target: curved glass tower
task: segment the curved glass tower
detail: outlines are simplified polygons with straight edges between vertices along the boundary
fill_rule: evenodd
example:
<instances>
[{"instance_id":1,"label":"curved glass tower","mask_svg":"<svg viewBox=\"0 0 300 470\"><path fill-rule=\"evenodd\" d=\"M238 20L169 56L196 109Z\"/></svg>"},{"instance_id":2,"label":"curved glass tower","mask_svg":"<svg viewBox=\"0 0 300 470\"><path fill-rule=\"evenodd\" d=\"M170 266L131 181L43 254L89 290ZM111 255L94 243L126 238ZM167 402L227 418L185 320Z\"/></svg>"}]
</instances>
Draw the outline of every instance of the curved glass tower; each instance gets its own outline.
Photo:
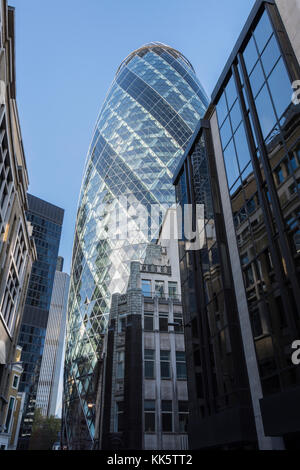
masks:
<instances>
[{"instance_id":1,"label":"curved glass tower","mask_svg":"<svg viewBox=\"0 0 300 470\"><path fill-rule=\"evenodd\" d=\"M130 260L142 260L148 242L158 235L160 217L153 221L150 232L150 215L152 206L162 210L175 203L175 192L171 182L173 173L200 118L204 115L209 101L188 60L176 50L159 43L151 43L131 53L120 65L99 115L88 154L79 205L75 235L68 312L67 343L65 370L64 415L65 431L70 448L89 448L95 434L95 414L97 371L101 361L102 346L109 312L111 296L116 292L122 293L127 287ZM140 211L141 204L145 211Z\"/></svg>"}]
</instances>

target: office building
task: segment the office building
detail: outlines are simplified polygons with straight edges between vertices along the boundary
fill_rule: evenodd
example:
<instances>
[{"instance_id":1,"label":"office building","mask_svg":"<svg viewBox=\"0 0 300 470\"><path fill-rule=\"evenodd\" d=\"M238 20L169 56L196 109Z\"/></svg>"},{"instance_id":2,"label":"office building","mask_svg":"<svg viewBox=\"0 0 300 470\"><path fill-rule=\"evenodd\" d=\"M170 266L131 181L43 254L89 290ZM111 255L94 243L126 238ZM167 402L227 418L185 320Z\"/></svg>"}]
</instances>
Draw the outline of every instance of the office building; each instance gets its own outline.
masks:
<instances>
[{"instance_id":1,"label":"office building","mask_svg":"<svg viewBox=\"0 0 300 470\"><path fill-rule=\"evenodd\" d=\"M175 203L175 193L172 184L172 175L197 124L207 108L208 99L189 61L178 51L159 43L151 43L131 53L120 65L100 113L88 155L80 199L75 234L69 299L65 375L64 420L70 446L80 441L84 449L92 448L95 434L95 409L87 405L95 400L99 362L103 349L103 339L106 333L112 293L126 293L131 261L142 261L149 241L157 239L165 208ZM157 217L151 217L151 210L155 206ZM140 224L136 223L137 216L142 213Z\"/></svg>"},{"instance_id":2,"label":"office building","mask_svg":"<svg viewBox=\"0 0 300 470\"><path fill-rule=\"evenodd\" d=\"M58 402L59 396L59 389L63 359L66 324L67 303L69 286L69 275L57 270L55 274L45 340L38 385L36 400L36 407L40 409L43 415L48 417L57 415ZM61 270L63 266L63 260L60 256L58 266Z\"/></svg>"},{"instance_id":3,"label":"office building","mask_svg":"<svg viewBox=\"0 0 300 470\"><path fill-rule=\"evenodd\" d=\"M0 165L0 447L7 448L10 444L10 429L6 427L7 415L10 409L10 389L18 341L18 337L32 263L36 257L36 251L31 235L32 229L26 219L28 177L16 101L15 41L14 24L14 9L7 6L7 1L1 0L0 5Z\"/></svg>"},{"instance_id":4,"label":"office building","mask_svg":"<svg viewBox=\"0 0 300 470\"><path fill-rule=\"evenodd\" d=\"M59 246L64 215L64 210L32 195L28 194L29 207L27 213L27 220L33 225L33 235L37 250L37 261L33 264L18 343L22 348L22 359L24 371L21 378L20 391L26 393L25 408L22 421L18 445L18 449L27 449L29 442L34 414L37 390L47 327L54 279L57 263Z\"/></svg>"},{"instance_id":5,"label":"office building","mask_svg":"<svg viewBox=\"0 0 300 470\"><path fill-rule=\"evenodd\" d=\"M101 388L103 396L98 396L97 410L103 403L101 421L101 449L187 450L188 446L186 430L188 417L188 401L186 375L185 353L178 262L177 242L173 239L172 244L150 244L147 248L144 263L132 262L128 288L124 295L114 294L112 298L105 359L105 381Z\"/></svg>"},{"instance_id":6,"label":"office building","mask_svg":"<svg viewBox=\"0 0 300 470\"><path fill-rule=\"evenodd\" d=\"M174 176L177 198L180 207L189 202L193 206L193 225L196 239L191 241L182 239L179 243L183 306L186 327L187 359L189 394L192 411L189 427L192 449L235 448L288 449L299 448L300 430L300 368L292 362L293 342L300 339L299 238L300 210L300 106L292 86L300 77L300 43L299 39L300 7L297 1L259 1L255 4L212 95L212 101L204 118L199 125Z\"/></svg>"}]
</instances>

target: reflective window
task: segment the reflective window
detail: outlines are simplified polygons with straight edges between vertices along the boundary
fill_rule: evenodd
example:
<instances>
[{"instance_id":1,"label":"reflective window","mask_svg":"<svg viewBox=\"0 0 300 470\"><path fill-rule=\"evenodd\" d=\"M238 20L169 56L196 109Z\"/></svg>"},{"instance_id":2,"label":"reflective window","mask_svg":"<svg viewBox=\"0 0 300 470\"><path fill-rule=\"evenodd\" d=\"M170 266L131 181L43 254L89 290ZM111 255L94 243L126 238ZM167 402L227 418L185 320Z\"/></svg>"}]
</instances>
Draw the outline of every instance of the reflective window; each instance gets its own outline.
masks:
<instances>
[{"instance_id":1,"label":"reflective window","mask_svg":"<svg viewBox=\"0 0 300 470\"><path fill-rule=\"evenodd\" d=\"M258 49L260 53L262 52L272 33L273 33L273 29L270 22L267 11L264 11L264 12L258 24L255 29L254 34Z\"/></svg>"},{"instance_id":2,"label":"reflective window","mask_svg":"<svg viewBox=\"0 0 300 470\"><path fill-rule=\"evenodd\" d=\"M258 59L258 56L256 46L253 38L252 36L243 54L244 59L248 74L250 74L254 66Z\"/></svg>"},{"instance_id":3,"label":"reflective window","mask_svg":"<svg viewBox=\"0 0 300 470\"><path fill-rule=\"evenodd\" d=\"M222 143L223 148L225 148L230 139L232 135L231 127L230 125L229 116L225 121L220 131Z\"/></svg>"},{"instance_id":4,"label":"reflective window","mask_svg":"<svg viewBox=\"0 0 300 470\"><path fill-rule=\"evenodd\" d=\"M291 103L291 99L292 91L291 84L282 57L270 76L268 80L269 85L278 118L280 118L286 109Z\"/></svg>"},{"instance_id":5,"label":"reflective window","mask_svg":"<svg viewBox=\"0 0 300 470\"><path fill-rule=\"evenodd\" d=\"M250 76L250 82L252 90L254 97L256 97L264 82L264 77L262 69L260 63L258 62L255 67Z\"/></svg>"},{"instance_id":6,"label":"reflective window","mask_svg":"<svg viewBox=\"0 0 300 470\"><path fill-rule=\"evenodd\" d=\"M246 166L247 166L251 159L247 142L244 126L242 123L234 135L234 137L239 164L241 172L243 171Z\"/></svg>"},{"instance_id":7,"label":"reflective window","mask_svg":"<svg viewBox=\"0 0 300 470\"><path fill-rule=\"evenodd\" d=\"M241 111L240 110L240 106L238 101L236 101L236 102L232 109L230 113L231 120L233 132L236 130L242 119Z\"/></svg>"},{"instance_id":8,"label":"reflective window","mask_svg":"<svg viewBox=\"0 0 300 470\"><path fill-rule=\"evenodd\" d=\"M220 128L221 127L228 113L226 101L225 93L223 93L217 105L217 111L219 123Z\"/></svg>"},{"instance_id":9,"label":"reflective window","mask_svg":"<svg viewBox=\"0 0 300 470\"><path fill-rule=\"evenodd\" d=\"M151 280L142 280L141 283L142 292L145 297L150 297L151 295Z\"/></svg>"},{"instance_id":10,"label":"reflective window","mask_svg":"<svg viewBox=\"0 0 300 470\"><path fill-rule=\"evenodd\" d=\"M233 76L232 76L229 81L226 87L226 95L227 99L228 107L230 110L237 97L237 93Z\"/></svg>"},{"instance_id":11,"label":"reflective window","mask_svg":"<svg viewBox=\"0 0 300 470\"><path fill-rule=\"evenodd\" d=\"M229 144L224 152L224 157L226 170L227 174L228 182L229 187L232 188L231 187L237 179L239 175L239 170L237 162L235 150L233 142L233 140L231 140L230 144Z\"/></svg>"},{"instance_id":12,"label":"reflective window","mask_svg":"<svg viewBox=\"0 0 300 470\"><path fill-rule=\"evenodd\" d=\"M276 39L274 35L273 35L268 44L261 57L261 58L266 76L268 76L271 71L276 63L280 56L280 52L278 44Z\"/></svg>"},{"instance_id":13,"label":"reflective window","mask_svg":"<svg viewBox=\"0 0 300 470\"><path fill-rule=\"evenodd\" d=\"M275 125L276 121L275 115L271 101L266 85L265 85L259 94L256 99L256 107L264 139L266 137L267 137Z\"/></svg>"}]
</instances>

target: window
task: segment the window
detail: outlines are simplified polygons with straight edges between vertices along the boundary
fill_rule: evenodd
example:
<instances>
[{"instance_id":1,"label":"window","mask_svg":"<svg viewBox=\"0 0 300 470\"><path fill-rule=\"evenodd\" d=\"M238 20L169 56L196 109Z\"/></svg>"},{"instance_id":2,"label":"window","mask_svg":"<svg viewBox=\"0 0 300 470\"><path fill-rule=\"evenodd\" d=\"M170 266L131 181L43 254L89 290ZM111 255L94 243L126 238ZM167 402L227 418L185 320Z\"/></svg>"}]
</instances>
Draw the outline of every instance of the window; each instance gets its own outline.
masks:
<instances>
[{"instance_id":1,"label":"window","mask_svg":"<svg viewBox=\"0 0 300 470\"><path fill-rule=\"evenodd\" d=\"M178 403L179 423L179 431L182 432L187 432L187 428L188 422L189 413L188 402L186 401L179 401Z\"/></svg>"},{"instance_id":2,"label":"window","mask_svg":"<svg viewBox=\"0 0 300 470\"><path fill-rule=\"evenodd\" d=\"M119 333L122 333L126 331L126 317L124 318L119 318Z\"/></svg>"},{"instance_id":3,"label":"window","mask_svg":"<svg viewBox=\"0 0 300 470\"><path fill-rule=\"evenodd\" d=\"M145 367L144 374L146 379L153 379L155 376L154 371L155 351L146 349L144 352L144 357Z\"/></svg>"},{"instance_id":4,"label":"window","mask_svg":"<svg viewBox=\"0 0 300 470\"><path fill-rule=\"evenodd\" d=\"M155 293L158 297L163 298L164 296L164 281L155 281Z\"/></svg>"},{"instance_id":5,"label":"window","mask_svg":"<svg viewBox=\"0 0 300 470\"><path fill-rule=\"evenodd\" d=\"M120 401L121 402L116 402L116 411L115 430L117 432L123 432L124 430L124 402Z\"/></svg>"},{"instance_id":6,"label":"window","mask_svg":"<svg viewBox=\"0 0 300 470\"><path fill-rule=\"evenodd\" d=\"M170 298L176 299L177 297L177 282L169 282L168 285L168 294Z\"/></svg>"},{"instance_id":7,"label":"window","mask_svg":"<svg viewBox=\"0 0 300 470\"><path fill-rule=\"evenodd\" d=\"M183 320L182 315L178 313L174 313L174 331L177 333L183 333L184 329L183 328Z\"/></svg>"},{"instance_id":8,"label":"window","mask_svg":"<svg viewBox=\"0 0 300 470\"><path fill-rule=\"evenodd\" d=\"M171 378L170 369L170 351L161 350L160 355L160 361L161 375L161 379L169 379Z\"/></svg>"},{"instance_id":9,"label":"window","mask_svg":"<svg viewBox=\"0 0 300 470\"><path fill-rule=\"evenodd\" d=\"M230 143L224 152L224 157L229 188L231 188L239 176L239 170L237 162L236 154L233 142L233 140L232 139Z\"/></svg>"},{"instance_id":10,"label":"window","mask_svg":"<svg viewBox=\"0 0 300 470\"><path fill-rule=\"evenodd\" d=\"M186 369L186 361L185 352L176 352L176 361L177 379L179 379L186 380L187 376Z\"/></svg>"},{"instance_id":11,"label":"window","mask_svg":"<svg viewBox=\"0 0 300 470\"><path fill-rule=\"evenodd\" d=\"M168 332L168 324L169 322L168 318L168 314L160 314L159 317L159 331L162 332Z\"/></svg>"},{"instance_id":12,"label":"window","mask_svg":"<svg viewBox=\"0 0 300 470\"><path fill-rule=\"evenodd\" d=\"M13 388L17 389L18 387L19 381L19 377L16 375L14 375L13 382Z\"/></svg>"},{"instance_id":13,"label":"window","mask_svg":"<svg viewBox=\"0 0 300 470\"><path fill-rule=\"evenodd\" d=\"M155 432L155 405L155 401L153 400L145 400L144 403L144 412L145 428L145 432Z\"/></svg>"},{"instance_id":14,"label":"window","mask_svg":"<svg viewBox=\"0 0 300 470\"><path fill-rule=\"evenodd\" d=\"M124 351L117 353L117 379L124 379L124 368L125 356Z\"/></svg>"},{"instance_id":15,"label":"window","mask_svg":"<svg viewBox=\"0 0 300 470\"><path fill-rule=\"evenodd\" d=\"M281 167L280 167L275 170L277 184L280 185L284 180L283 172Z\"/></svg>"},{"instance_id":16,"label":"window","mask_svg":"<svg viewBox=\"0 0 300 470\"><path fill-rule=\"evenodd\" d=\"M146 313L145 311L144 318L144 330L147 331L153 331L154 329L154 322L153 313Z\"/></svg>"},{"instance_id":17,"label":"window","mask_svg":"<svg viewBox=\"0 0 300 470\"><path fill-rule=\"evenodd\" d=\"M14 407L15 399L14 397L11 397L9 403L5 425L5 432L8 433L9 433L10 429L11 420L13 412Z\"/></svg>"},{"instance_id":18,"label":"window","mask_svg":"<svg viewBox=\"0 0 300 470\"><path fill-rule=\"evenodd\" d=\"M161 405L162 411L162 431L165 432L173 432L173 420L172 405L172 401L170 400L163 400Z\"/></svg>"},{"instance_id":19,"label":"window","mask_svg":"<svg viewBox=\"0 0 300 470\"><path fill-rule=\"evenodd\" d=\"M142 288L142 292L145 297L151 297L151 280L142 280L141 283Z\"/></svg>"}]
</instances>

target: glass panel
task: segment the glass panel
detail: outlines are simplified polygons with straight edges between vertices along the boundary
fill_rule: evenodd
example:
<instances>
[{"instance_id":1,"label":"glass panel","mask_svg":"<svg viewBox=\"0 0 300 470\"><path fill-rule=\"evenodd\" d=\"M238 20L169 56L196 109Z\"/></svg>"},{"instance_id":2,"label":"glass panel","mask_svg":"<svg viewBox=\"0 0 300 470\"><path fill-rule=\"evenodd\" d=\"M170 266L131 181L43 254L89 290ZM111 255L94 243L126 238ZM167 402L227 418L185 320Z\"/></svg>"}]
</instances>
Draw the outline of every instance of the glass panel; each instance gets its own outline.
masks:
<instances>
[{"instance_id":1,"label":"glass panel","mask_svg":"<svg viewBox=\"0 0 300 470\"><path fill-rule=\"evenodd\" d=\"M291 85L282 57L269 77L268 81L278 118L280 118L286 109L291 103L291 99L292 91Z\"/></svg>"},{"instance_id":2,"label":"glass panel","mask_svg":"<svg viewBox=\"0 0 300 470\"><path fill-rule=\"evenodd\" d=\"M249 75L258 59L257 49L256 48L253 37L252 36L243 54L244 60Z\"/></svg>"},{"instance_id":3,"label":"glass panel","mask_svg":"<svg viewBox=\"0 0 300 470\"><path fill-rule=\"evenodd\" d=\"M268 76L274 66L276 62L280 56L280 52L278 44L276 39L274 35L273 35L264 52L263 53L261 58L263 65L265 73Z\"/></svg>"},{"instance_id":4,"label":"glass panel","mask_svg":"<svg viewBox=\"0 0 300 470\"><path fill-rule=\"evenodd\" d=\"M223 149L225 148L232 135L232 133L229 118L227 118L224 123L220 131L221 138L222 142Z\"/></svg>"},{"instance_id":5,"label":"glass panel","mask_svg":"<svg viewBox=\"0 0 300 470\"><path fill-rule=\"evenodd\" d=\"M260 63L258 62L255 67L250 76L250 82L252 90L254 97L256 97L264 82L264 77L262 69Z\"/></svg>"},{"instance_id":6,"label":"glass panel","mask_svg":"<svg viewBox=\"0 0 300 470\"><path fill-rule=\"evenodd\" d=\"M172 298L176 298L177 296L177 282L169 282L168 285L168 289L169 297Z\"/></svg>"},{"instance_id":7,"label":"glass panel","mask_svg":"<svg viewBox=\"0 0 300 470\"><path fill-rule=\"evenodd\" d=\"M167 411L172 412L172 401L170 400L162 400L162 411L169 412Z\"/></svg>"},{"instance_id":8,"label":"glass panel","mask_svg":"<svg viewBox=\"0 0 300 470\"><path fill-rule=\"evenodd\" d=\"M234 145L232 140L224 152L224 156L225 164L227 175L229 188L232 188L231 187L237 179L239 175L239 171L236 156Z\"/></svg>"},{"instance_id":9,"label":"glass panel","mask_svg":"<svg viewBox=\"0 0 300 470\"><path fill-rule=\"evenodd\" d=\"M265 46L273 31L268 15L267 11L264 11L264 12L254 32L255 37L258 48L260 53L261 53Z\"/></svg>"},{"instance_id":10,"label":"glass panel","mask_svg":"<svg viewBox=\"0 0 300 470\"><path fill-rule=\"evenodd\" d=\"M153 413L145 413L145 432L155 432L155 414Z\"/></svg>"},{"instance_id":11,"label":"glass panel","mask_svg":"<svg viewBox=\"0 0 300 470\"><path fill-rule=\"evenodd\" d=\"M172 420L172 413L163 413L162 416L162 427L163 432L171 432L173 431Z\"/></svg>"},{"instance_id":12,"label":"glass panel","mask_svg":"<svg viewBox=\"0 0 300 470\"><path fill-rule=\"evenodd\" d=\"M168 318L160 317L159 320L159 330L162 332L168 332Z\"/></svg>"},{"instance_id":13,"label":"glass panel","mask_svg":"<svg viewBox=\"0 0 300 470\"><path fill-rule=\"evenodd\" d=\"M218 116L219 126L221 126L225 119L228 113L225 95L225 93L223 93L217 105L217 112Z\"/></svg>"},{"instance_id":14,"label":"glass panel","mask_svg":"<svg viewBox=\"0 0 300 470\"><path fill-rule=\"evenodd\" d=\"M240 167L241 173L248 164L251 159L248 146L245 132L243 123L242 123L234 136L234 137L238 159Z\"/></svg>"},{"instance_id":15,"label":"glass panel","mask_svg":"<svg viewBox=\"0 0 300 470\"><path fill-rule=\"evenodd\" d=\"M149 316L145 316L144 319L144 327L145 331L153 331L153 327L154 321L153 317Z\"/></svg>"},{"instance_id":16,"label":"glass panel","mask_svg":"<svg viewBox=\"0 0 300 470\"><path fill-rule=\"evenodd\" d=\"M142 292L144 296L151 296L151 281L149 280L142 280L141 282Z\"/></svg>"},{"instance_id":17,"label":"glass panel","mask_svg":"<svg viewBox=\"0 0 300 470\"><path fill-rule=\"evenodd\" d=\"M145 400L144 403L144 410L147 411L155 411L155 401L153 400Z\"/></svg>"},{"instance_id":18,"label":"glass panel","mask_svg":"<svg viewBox=\"0 0 300 470\"><path fill-rule=\"evenodd\" d=\"M230 110L237 97L237 93L234 80L234 77L232 76L228 83L226 87L226 95L227 99L228 107Z\"/></svg>"},{"instance_id":19,"label":"glass panel","mask_svg":"<svg viewBox=\"0 0 300 470\"><path fill-rule=\"evenodd\" d=\"M155 294L159 296L160 297L164 297L164 281L155 281Z\"/></svg>"},{"instance_id":20,"label":"glass panel","mask_svg":"<svg viewBox=\"0 0 300 470\"><path fill-rule=\"evenodd\" d=\"M236 101L236 102L232 109L230 114L233 131L234 133L242 119L241 111L240 110L240 106L238 101Z\"/></svg>"},{"instance_id":21,"label":"glass panel","mask_svg":"<svg viewBox=\"0 0 300 470\"><path fill-rule=\"evenodd\" d=\"M255 101L256 101L256 107L264 139L266 138L273 128L276 122L276 118L270 98L266 85L265 84L263 88L257 97Z\"/></svg>"}]
</instances>

